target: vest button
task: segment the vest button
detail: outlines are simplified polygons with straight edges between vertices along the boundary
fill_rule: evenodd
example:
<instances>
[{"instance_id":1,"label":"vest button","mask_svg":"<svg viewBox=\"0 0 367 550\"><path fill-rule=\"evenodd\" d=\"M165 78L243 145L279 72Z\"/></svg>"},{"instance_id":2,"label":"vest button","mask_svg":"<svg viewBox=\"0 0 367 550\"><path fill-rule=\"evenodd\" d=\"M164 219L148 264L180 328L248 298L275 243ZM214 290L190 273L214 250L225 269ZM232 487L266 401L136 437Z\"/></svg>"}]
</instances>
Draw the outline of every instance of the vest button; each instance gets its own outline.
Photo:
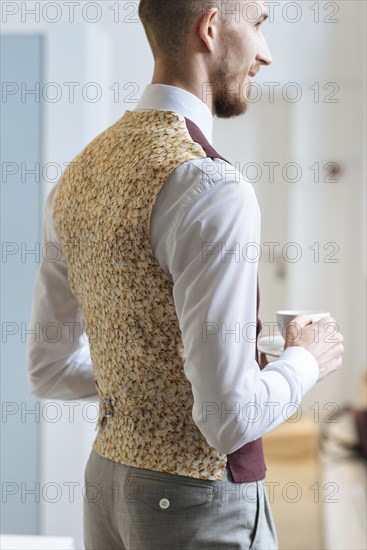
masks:
<instances>
[{"instance_id":1,"label":"vest button","mask_svg":"<svg viewBox=\"0 0 367 550\"><path fill-rule=\"evenodd\" d=\"M160 508L165 509L167 509L170 505L170 501L168 499L164 498L162 498L159 502L159 504Z\"/></svg>"}]
</instances>

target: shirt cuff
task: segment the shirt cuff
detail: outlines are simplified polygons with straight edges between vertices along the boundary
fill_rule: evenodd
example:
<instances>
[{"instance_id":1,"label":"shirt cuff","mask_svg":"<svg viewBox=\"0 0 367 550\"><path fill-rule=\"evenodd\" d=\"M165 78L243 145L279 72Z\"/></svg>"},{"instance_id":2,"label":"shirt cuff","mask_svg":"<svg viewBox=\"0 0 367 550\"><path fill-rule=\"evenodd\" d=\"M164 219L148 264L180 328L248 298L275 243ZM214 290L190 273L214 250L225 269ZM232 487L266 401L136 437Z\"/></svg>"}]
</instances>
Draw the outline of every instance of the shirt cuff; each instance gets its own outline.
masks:
<instances>
[{"instance_id":1,"label":"shirt cuff","mask_svg":"<svg viewBox=\"0 0 367 550\"><path fill-rule=\"evenodd\" d=\"M279 356L278 360L280 361L284 360L292 364L296 368L303 380L303 396L315 385L319 377L319 365L314 355L307 349L301 346L290 346Z\"/></svg>"}]
</instances>

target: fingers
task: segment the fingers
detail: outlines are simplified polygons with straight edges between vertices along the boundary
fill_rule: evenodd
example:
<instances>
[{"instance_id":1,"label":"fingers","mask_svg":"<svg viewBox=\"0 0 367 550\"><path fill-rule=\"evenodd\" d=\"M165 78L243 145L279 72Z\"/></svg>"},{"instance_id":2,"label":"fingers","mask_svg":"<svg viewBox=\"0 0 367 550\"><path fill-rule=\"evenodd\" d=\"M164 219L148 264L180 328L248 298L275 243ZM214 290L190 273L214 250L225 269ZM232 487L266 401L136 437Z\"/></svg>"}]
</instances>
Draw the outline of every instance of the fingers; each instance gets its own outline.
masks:
<instances>
[{"instance_id":1,"label":"fingers","mask_svg":"<svg viewBox=\"0 0 367 550\"><path fill-rule=\"evenodd\" d=\"M340 332L339 331L339 327L334 317L329 316L321 319L315 323L313 324L315 325L319 324L318 325L323 328L328 332L329 332L329 327L333 327L337 332L336 333L333 337L337 336L339 340L343 341L344 339Z\"/></svg>"},{"instance_id":2,"label":"fingers","mask_svg":"<svg viewBox=\"0 0 367 550\"><path fill-rule=\"evenodd\" d=\"M288 326L292 324L296 325L296 326L301 328L307 325L312 323L312 317L308 315L300 315L296 317L289 323L289 325Z\"/></svg>"},{"instance_id":3,"label":"fingers","mask_svg":"<svg viewBox=\"0 0 367 550\"><path fill-rule=\"evenodd\" d=\"M342 356L344 349L343 344L337 344L336 346L325 349L319 356L319 364L324 366L327 370L337 370L341 366L342 362Z\"/></svg>"},{"instance_id":4,"label":"fingers","mask_svg":"<svg viewBox=\"0 0 367 550\"><path fill-rule=\"evenodd\" d=\"M336 357L338 358L331 360L333 361L329 361L324 365L320 367L320 379L324 378L333 372L335 372L340 369L343 363L343 361L341 357Z\"/></svg>"},{"instance_id":5,"label":"fingers","mask_svg":"<svg viewBox=\"0 0 367 550\"><path fill-rule=\"evenodd\" d=\"M339 328L334 317L330 316L325 317L316 322L312 322L312 317L308 315L299 315L292 320L287 326L286 331L286 336L285 349L290 346L299 345L304 347L310 351L315 357L319 365L319 380L321 380L330 373L338 370L341 366L343 361L342 357L344 350L344 336L339 332Z\"/></svg>"},{"instance_id":6,"label":"fingers","mask_svg":"<svg viewBox=\"0 0 367 550\"><path fill-rule=\"evenodd\" d=\"M322 318L316 323L318 323L322 326L323 326L327 323L336 323L336 319L331 316L327 316Z\"/></svg>"},{"instance_id":7,"label":"fingers","mask_svg":"<svg viewBox=\"0 0 367 550\"><path fill-rule=\"evenodd\" d=\"M339 355L335 357L330 357L330 354L329 357L323 357L323 358L319 363L319 367L320 371L319 380L323 379L331 373L337 371L342 365L342 359L341 355Z\"/></svg>"}]
</instances>

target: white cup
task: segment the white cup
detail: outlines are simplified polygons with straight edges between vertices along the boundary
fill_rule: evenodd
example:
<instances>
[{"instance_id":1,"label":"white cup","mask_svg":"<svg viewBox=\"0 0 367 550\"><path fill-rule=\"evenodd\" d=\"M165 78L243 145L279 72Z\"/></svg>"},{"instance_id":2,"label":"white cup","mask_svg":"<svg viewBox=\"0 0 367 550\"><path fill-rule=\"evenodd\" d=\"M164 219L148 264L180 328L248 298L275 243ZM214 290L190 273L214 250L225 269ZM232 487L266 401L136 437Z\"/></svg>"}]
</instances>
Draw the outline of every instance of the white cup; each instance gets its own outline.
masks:
<instances>
[{"instance_id":1,"label":"white cup","mask_svg":"<svg viewBox=\"0 0 367 550\"><path fill-rule=\"evenodd\" d=\"M321 319L330 315L329 312L324 312L313 310L280 310L276 312L276 320L282 336L285 338L287 325L296 317L300 315L306 315L310 317L313 323L317 322Z\"/></svg>"}]
</instances>

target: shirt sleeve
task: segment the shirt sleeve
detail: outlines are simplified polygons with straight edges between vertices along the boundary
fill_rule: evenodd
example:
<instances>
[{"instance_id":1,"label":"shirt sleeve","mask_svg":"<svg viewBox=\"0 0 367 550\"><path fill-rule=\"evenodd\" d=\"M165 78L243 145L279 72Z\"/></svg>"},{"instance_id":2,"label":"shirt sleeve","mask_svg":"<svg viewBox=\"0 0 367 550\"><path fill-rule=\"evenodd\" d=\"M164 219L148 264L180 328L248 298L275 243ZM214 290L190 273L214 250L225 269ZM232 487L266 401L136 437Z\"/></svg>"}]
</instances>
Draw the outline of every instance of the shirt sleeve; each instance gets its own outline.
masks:
<instances>
[{"instance_id":1,"label":"shirt sleeve","mask_svg":"<svg viewBox=\"0 0 367 550\"><path fill-rule=\"evenodd\" d=\"M251 185L242 178L231 181L209 177L196 169L196 183L191 171L192 181L185 196L176 207L175 223L167 227L164 249L162 238L157 249L162 263L174 280L173 294L183 341L185 357L184 372L191 384L194 402L192 413L194 421L210 445L222 453L231 454L245 444L260 437L290 417L306 392L316 383L318 376L318 363L309 350L298 347L288 348L279 358L261 371L255 358L256 332L257 257L260 246L260 212L256 196ZM177 185L180 177L180 170L176 170L167 189L168 194Z\"/></svg>"},{"instance_id":2,"label":"shirt sleeve","mask_svg":"<svg viewBox=\"0 0 367 550\"><path fill-rule=\"evenodd\" d=\"M35 280L30 320L30 335L27 341L27 364L28 386L31 393L39 398L70 400L82 400L91 401L98 400L98 395L94 380L88 339L83 327L83 317L81 307L70 290L67 275L67 266L58 244L52 217L52 207L57 188L57 184L49 194L46 200L42 237L42 252L40 264Z\"/></svg>"}]
</instances>

